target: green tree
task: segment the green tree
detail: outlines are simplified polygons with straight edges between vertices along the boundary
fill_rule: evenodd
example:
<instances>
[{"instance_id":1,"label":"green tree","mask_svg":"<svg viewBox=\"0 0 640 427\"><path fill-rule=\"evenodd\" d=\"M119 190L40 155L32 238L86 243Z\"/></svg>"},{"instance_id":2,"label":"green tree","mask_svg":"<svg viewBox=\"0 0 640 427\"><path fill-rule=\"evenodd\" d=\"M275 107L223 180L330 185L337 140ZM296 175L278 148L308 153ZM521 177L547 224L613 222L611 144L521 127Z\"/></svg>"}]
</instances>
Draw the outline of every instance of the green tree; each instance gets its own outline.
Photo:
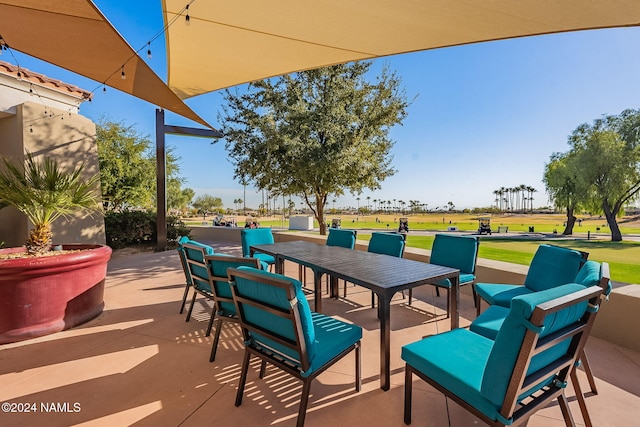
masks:
<instances>
[{"instance_id":1,"label":"green tree","mask_svg":"<svg viewBox=\"0 0 640 427\"><path fill-rule=\"evenodd\" d=\"M102 119L96 126L96 139L98 147L100 170L100 178L103 197L103 207L105 211L121 209L128 207L151 207L153 203L155 184L155 166L153 158L149 154L151 143L150 138L140 135L133 126L127 126L120 122Z\"/></svg>"},{"instance_id":2,"label":"green tree","mask_svg":"<svg viewBox=\"0 0 640 427\"><path fill-rule=\"evenodd\" d=\"M576 219L575 213L578 208L586 202L589 192L588 186L580 177L580 165L577 160L575 153L554 153L551 157L550 162L546 164L543 179L551 202L558 208L566 209L567 220L563 235L572 235Z\"/></svg>"},{"instance_id":3,"label":"green tree","mask_svg":"<svg viewBox=\"0 0 640 427\"><path fill-rule=\"evenodd\" d=\"M217 208L223 207L223 203L221 198L204 194L206 195L199 196L193 201L192 206L197 209L198 213L203 215L203 220L206 220L206 216L213 212Z\"/></svg>"},{"instance_id":4,"label":"green tree","mask_svg":"<svg viewBox=\"0 0 640 427\"><path fill-rule=\"evenodd\" d=\"M637 198L640 191L640 110L626 110L618 115L604 117L596 120L591 124L582 124L575 130L569 138L572 153L576 155L580 166L580 180L584 183L589 185L590 190L588 196L593 207L598 206L605 215L611 234L611 241L622 241L622 236L617 221L617 216L622 213L625 205Z\"/></svg>"},{"instance_id":5,"label":"green tree","mask_svg":"<svg viewBox=\"0 0 640 427\"><path fill-rule=\"evenodd\" d=\"M167 205L168 209L172 209L179 210L184 212L191 203L195 195L195 191L190 188L181 188L182 181L177 179L168 179L167 184Z\"/></svg>"},{"instance_id":6,"label":"green tree","mask_svg":"<svg viewBox=\"0 0 640 427\"><path fill-rule=\"evenodd\" d=\"M133 207L138 208L155 209L156 189L156 169L155 152L151 141L148 136L141 135L134 126L102 118L96 125L96 137L100 167L100 176L103 198L103 207L105 211L116 210ZM179 209L187 206L193 197L193 192L183 193L182 186L184 180L180 176L179 159L173 147L168 147L166 155L167 203L169 209Z\"/></svg>"},{"instance_id":7,"label":"green tree","mask_svg":"<svg viewBox=\"0 0 640 427\"><path fill-rule=\"evenodd\" d=\"M227 90L224 97L227 104L219 117L226 140L226 147L235 164L235 177L256 183L256 187L283 194L300 195L312 211L320 226L320 234L326 234L327 226L323 213L330 194L341 196L346 190L359 195L364 188L377 189L382 181L395 173L389 153L393 143L389 137L389 130L405 118L408 105L398 77L385 68L372 84L364 78L371 66L371 62L356 62L307 71L252 83L244 93Z\"/></svg>"}]
</instances>

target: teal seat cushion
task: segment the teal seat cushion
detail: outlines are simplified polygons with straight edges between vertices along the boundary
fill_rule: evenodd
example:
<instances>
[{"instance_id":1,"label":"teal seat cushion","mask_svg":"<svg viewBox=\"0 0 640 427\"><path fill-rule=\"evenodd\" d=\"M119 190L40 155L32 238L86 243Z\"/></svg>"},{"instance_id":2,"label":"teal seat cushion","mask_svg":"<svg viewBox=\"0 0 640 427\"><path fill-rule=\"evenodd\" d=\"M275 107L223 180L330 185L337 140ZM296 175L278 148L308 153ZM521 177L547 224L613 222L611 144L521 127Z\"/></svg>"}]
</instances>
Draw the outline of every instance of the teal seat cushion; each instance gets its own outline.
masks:
<instances>
[{"instance_id":1,"label":"teal seat cushion","mask_svg":"<svg viewBox=\"0 0 640 427\"><path fill-rule=\"evenodd\" d=\"M337 229L331 228L333 229L329 229L329 236L327 237L326 244L328 246L337 246L352 249L355 247L356 237L356 231L352 230Z\"/></svg>"},{"instance_id":2,"label":"teal seat cushion","mask_svg":"<svg viewBox=\"0 0 640 427\"><path fill-rule=\"evenodd\" d=\"M514 297L532 293L532 291L521 285L498 284L486 283L476 283L475 286L476 293L490 305L498 305L504 307L510 307L511 301Z\"/></svg>"},{"instance_id":3,"label":"teal seat cushion","mask_svg":"<svg viewBox=\"0 0 640 427\"><path fill-rule=\"evenodd\" d=\"M294 287L300 321L309 359L312 363L316 350L316 336L310 309L300 281L281 275L244 266L238 269L251 272L266 279L283 279L291 282ZM241 296L242 295L280 308L289 309L289 303L286 293L283 289L268 285L259 281L248 280L240 277L236 277L236 285ZM248 321L265 328L274 333L294 342L296 339L294 326L291 321L254 307L245 306L245 315ZM284 355L293 363L299 365L301 356L295 351L260 334L254 333L253 341L264 347L269 347Z\"/></svg>"},{"instance_id":4,"label":"teal seat cushion","mask_svg":"<svg viewBox=\"0 0 640 427\"><path fill-rule=\"evenodd\" d=\"M524 283L524 286L535 292L544 290L564 284L573 283L577 274L580 269L583 258L581 253L577 251L565 248L553 246L545 244L541 244L538 248L533 258Z\"/></svg>"},{"instance_id":5,"label":"teal seat cushion","mask_svg":"<svg viewBox=\"0 0 640 427\"><path fill-rule=\"evenodd\" d=\"M459 276L459 284L462 285L473 282L475 279L475 275L471 274L465 274L461 273ZM449 279L445 279L437 282L437 286L448 288L451 288L451 283Z\"/></svg>"},{"instance_id":6,"label":"teal seat cushion","mask_svg":"<svg viewBox=\"0 0 640 427\"><path fill-rule=\"evenodd\" d=\"M260 260L263 265L263 270L264 269L268 269L269 264L275 264L275 257L272 257L274 256L266 254L258 252L254 253L254 258L256 258ZM264 268L265 264L267 268Z\"/></svg>"},{"instance_id":7,"label":"teal seat cushion","mask_svg":"<svg viewBox=\"0 0 640 427\"><path fill-rule=\"evenodd\" d=\"M511 307L496 336L493 348L486 364L487 375L483 378L481 389L482 394L495 404L500 405L504 399L509 380L512 374L518 353L522 344L529 320L536 306L540 304L569 294L584 289L584 285L576 284L567 284L550 289L516 297L512 300ZM578 320L584 313L587 307L587 302L575 304L558 312L548 315L544 320L544 329L541 336L550 334ZM534 357L531 362L528 373L532 373L566 353L569 341L565 341Z\"/></svg>"},{"instance_id":8,"label":"teal seat cushion","mask_svg":"<svg viewBox=\"0 0 640 427\"><path fill-rule=\"evenodd\" d=\"M401 357L405 362L435 381L490 418L495 420L499 410L499 406L488 399L480 393L486 363L494 344L492 340L464 329L456 329L451 331L431 336L402 347Z\"/></svg>"},{"instance_id":9,"label":"teal seat cushion","mask_svg":"<svg viewBox=\"0 0 640 427\"><path fill-rule=\"evenodd\" d=\"M335 318L318 313L312 311L312 319L315 335L315 353L311 361L311 367L302 376L308 376L315 371L321 368L328 362L343 351L362 339L362 328L356 325L343 322Z\"/></svg>"}]
</instances>

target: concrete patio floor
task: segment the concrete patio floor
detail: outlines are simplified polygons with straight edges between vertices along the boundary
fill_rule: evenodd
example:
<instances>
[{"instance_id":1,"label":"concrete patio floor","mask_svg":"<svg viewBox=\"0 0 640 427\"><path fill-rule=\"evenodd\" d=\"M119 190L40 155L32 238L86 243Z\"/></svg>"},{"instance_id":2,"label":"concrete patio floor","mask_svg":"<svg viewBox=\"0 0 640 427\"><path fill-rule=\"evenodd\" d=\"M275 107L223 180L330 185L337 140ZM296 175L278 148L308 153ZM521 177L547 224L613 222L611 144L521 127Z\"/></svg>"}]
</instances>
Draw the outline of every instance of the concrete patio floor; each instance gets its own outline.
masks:
<instances>
[{"instance_id":1,"label":"concrete patio floor","mask_svg":"<svg viewBox=\"0 0 640 427\"><path fill-rule=\"evenodd\" d=\"M20 413L0 411L0 426L233 426L295 426L301 384L285 374L271 367L263 380L258 379L258 365L254 363L249 375L243 405L236 409L234 402L243 350L239 328L232 324L224 325L216 362L208 362L213 337L204 336L211 307L201 297L197 300L192 321L185 322L185 314L178 314L185 279L175 250L162 253L116 254L110 262L105 293L105 310L99 317L75 329L28 341L0 346L0 402L10 402ZM393 301L391 316L391 389L384 393L379 387L379 328L375 313L370 307L370 294L366 289L349 285L347 299L323 299L324 312L363 327L362 390L356 394L354 386L354 356L349 355L320 376L312 385L305 426L403 426L403 400L404 366L400 356L401 347L424 336L449 330L445 294L436 298L434 287L427 286L416 289L412 307L398 294ZM586 348L596 378L599 394L589 393L586 400L594 426L636 426L640 417L640 353L591 337ZM466 426L484 424L420 380L414 379L413 426ZM559 407L552 404L532 417L527 425L550 427L564 425ZM471 297L463 292L461 303L461 327L467 326L475 313ZM570 385L566 391L574 418L579 425L584 424ZM240 250L236 244L214 244L216 252L239 254ZM297 266L287 263L287 274L297 278ZM583 389L589 388L583 371L579 375Z\"/></svg>"}]
</instances>

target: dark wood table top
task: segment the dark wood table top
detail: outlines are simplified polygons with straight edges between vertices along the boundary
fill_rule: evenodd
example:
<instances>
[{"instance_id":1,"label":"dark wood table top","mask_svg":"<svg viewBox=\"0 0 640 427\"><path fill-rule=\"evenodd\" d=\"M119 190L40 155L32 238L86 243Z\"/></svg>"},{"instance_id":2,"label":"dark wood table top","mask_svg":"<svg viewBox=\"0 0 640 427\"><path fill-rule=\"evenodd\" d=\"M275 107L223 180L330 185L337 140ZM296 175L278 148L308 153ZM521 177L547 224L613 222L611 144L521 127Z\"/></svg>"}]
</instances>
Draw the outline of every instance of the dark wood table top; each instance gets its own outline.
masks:
<instances>
[{"instance_id":1,"label":"dark wood table top","mask_svg":"<svg viewBox=\"0 0 640 427\"><path fill-rule=\"evenodd\" d=\"M266 253L299 263L320 272L329 274L368 288L376 292L392 291L396 292L424 284L433 283L445 278L454 277L460 273L457 269L402 258L333 246L329 246L305 241L291 241L265 245L256 245L251 247L256 251Z\"/></svg>"}]
</instances>

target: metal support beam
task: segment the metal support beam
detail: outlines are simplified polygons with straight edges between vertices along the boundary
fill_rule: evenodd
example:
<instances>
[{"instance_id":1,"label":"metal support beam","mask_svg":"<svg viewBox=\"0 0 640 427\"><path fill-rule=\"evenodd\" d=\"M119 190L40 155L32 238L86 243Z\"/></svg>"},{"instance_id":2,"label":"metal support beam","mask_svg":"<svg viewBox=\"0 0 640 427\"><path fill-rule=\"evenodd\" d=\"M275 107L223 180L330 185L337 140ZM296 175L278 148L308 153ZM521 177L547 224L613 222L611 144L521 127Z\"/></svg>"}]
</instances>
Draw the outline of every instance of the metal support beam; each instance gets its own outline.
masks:
<instances>
[{"instance_id":1,"label":"metal support beam","mask_svg":"<svg viewBox=\"0 0 640 427\"><path fill-rule=\"evenodd\" d=\"M156 109L156 157L157 205L157 251L165 251L167 247L167 231L166 220L167 215L166 192L166 159L164 113L163 109Z\"/></svg>"},{"instance_id":2,"label":"metal support beam","mask_svg":"<svg viewBox=\"0 0 640 427\"><path fill-rule=\"evenodd\" d=\"M214 129L206 129L177 126L165 125L164 120L164 110L160 109L156 109L156 154L157 206L157 251L165 251L167 247L167 205L166 182L166 151L165 134L184 135L211 138L221 138L224 134Z\"/></svg>"}]
</instances>

